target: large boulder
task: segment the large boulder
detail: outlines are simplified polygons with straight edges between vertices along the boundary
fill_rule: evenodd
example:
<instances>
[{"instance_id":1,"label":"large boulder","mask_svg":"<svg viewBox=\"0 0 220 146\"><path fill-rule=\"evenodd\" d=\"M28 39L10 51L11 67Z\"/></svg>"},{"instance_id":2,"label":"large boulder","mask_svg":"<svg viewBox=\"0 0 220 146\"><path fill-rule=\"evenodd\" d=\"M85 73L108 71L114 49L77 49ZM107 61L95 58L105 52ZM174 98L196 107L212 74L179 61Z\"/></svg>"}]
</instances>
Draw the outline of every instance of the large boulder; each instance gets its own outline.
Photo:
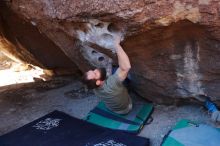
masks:
<instances>
[{"instance_id":1,"label":"large boulder","mask_svg":"<svg viewBox=\"0 0 220 146\"><path fill-rule=\"evenodd\" d=\"M14 0L1 2L0 15L0 45L8 55L20 61L39 66L43 68L55 70L60 68L65 69L81 70L83 72L95 67L106 67L110 72L112 65L117 65L117 60L114 48L112 47L115 37L121 36L122 40L121 44L131 60L132 68L129 75L133 89L143 97L158 103L173 104L177 101L190 101L196 99L197 95L205 94L209 96L217 102L220 101L220 59L219 55L220 51L220 2L217 0L160 0L96 0L91 1L81 0L28 0Z\"/></svg>"}]
</instances>

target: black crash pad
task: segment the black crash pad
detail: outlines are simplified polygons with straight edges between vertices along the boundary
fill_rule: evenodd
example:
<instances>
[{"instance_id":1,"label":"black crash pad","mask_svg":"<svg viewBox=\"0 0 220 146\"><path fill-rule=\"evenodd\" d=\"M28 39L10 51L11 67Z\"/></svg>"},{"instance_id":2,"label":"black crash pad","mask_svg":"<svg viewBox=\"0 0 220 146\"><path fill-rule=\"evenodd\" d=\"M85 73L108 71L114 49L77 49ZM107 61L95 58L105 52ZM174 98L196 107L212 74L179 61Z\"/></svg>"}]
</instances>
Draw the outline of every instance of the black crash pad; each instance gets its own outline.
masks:
<instances>
[{"instance_id":1,"label":"black crash pad","mask_svg":"<svg viewBox=\"0 0 220 146\"><path fill-rule=\"evenodd\" d=\"M106 146L110 145L125 146L149 146L149 139L128 134L123 132L106 129L79 119L70 116L62 112L58 111L54 111L24 126L4 135L0 136L0 145L3 146L97 146L101 145Z\"/></svg>"}]
</instances>

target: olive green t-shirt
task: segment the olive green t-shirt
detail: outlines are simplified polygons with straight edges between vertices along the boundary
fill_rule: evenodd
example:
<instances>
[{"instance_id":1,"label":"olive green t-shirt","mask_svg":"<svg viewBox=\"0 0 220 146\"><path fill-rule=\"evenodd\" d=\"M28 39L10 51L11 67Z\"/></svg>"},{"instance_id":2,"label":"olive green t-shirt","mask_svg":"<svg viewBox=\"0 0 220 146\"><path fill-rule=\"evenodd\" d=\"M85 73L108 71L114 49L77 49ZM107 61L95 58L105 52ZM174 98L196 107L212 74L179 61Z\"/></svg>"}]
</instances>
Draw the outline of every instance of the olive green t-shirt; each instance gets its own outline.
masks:
<instances>
[{"instance_id":1,"label":"olive green t-shirt","mask_svg":"<svg viewBox=\"0 0 220 146\"><path fill-rule=\"evenodd\" d=\"M121 80L120 82L118 75L118 73L116 70L115 74L111 75L105 80L103 85L94 90L95 95L101 99L105 104L108 109L112 111L120 114L124 114L128 113L132 106L131 100L127 90L123 84Z\"/></svg>"}]
</instances>

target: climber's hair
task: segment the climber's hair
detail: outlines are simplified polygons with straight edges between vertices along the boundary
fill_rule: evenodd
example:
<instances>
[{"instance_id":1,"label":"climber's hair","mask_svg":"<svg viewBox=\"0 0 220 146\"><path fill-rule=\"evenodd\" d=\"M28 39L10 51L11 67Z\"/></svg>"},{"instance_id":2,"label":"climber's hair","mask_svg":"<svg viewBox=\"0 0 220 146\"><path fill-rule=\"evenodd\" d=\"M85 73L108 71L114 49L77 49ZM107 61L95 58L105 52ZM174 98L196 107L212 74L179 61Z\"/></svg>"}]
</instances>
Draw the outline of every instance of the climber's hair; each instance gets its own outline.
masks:
<instances>
[{"instance_id":1,"label":"climber's hair","mask_svg":"<svg viewBox=\"0 0 220 146\"><path fill-rule=\"evenodd\" d=\"M83 76L82 81L85 85L86 83L87 88L90 89L94 89L98 87L98 85L96 85L96 81L98 80L94 79L89 80L87 76L87 71Z\"/></svg>"},{"instance_id":2,"label":"climber's hair","mask_svg":"<svg viewBox=\"0 0 220 146\"><path fill-rule=\"evenodd\" d=\"M106 79L106 75L107 73L105 68L101 68L97 69L100 71L100 76L101 74L100 80L103 81Z\"/></svg>"}]
</instances>

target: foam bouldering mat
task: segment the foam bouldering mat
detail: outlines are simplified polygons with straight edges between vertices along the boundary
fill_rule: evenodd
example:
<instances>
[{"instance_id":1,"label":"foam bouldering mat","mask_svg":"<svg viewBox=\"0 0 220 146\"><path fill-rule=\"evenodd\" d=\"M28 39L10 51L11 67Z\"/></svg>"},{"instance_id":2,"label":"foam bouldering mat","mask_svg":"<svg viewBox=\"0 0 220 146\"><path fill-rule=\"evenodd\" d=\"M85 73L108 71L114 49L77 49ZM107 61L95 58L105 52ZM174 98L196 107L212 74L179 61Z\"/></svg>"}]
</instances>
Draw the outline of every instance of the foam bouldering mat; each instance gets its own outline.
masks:
<instances>
[{"instance_id":1,"label":"foam bouldering mat","mask_svg":"<svg viewBox=\"0 0 220 146\"><path fill-rule=\"evenodd\" d=\"M164 146L216 146L220 145L220 129L204 124L199 124L199 123L184 119L177 122L177 123L173 129L166 135L161 145Z\"/></svg>"},{"instance_id":2,"label":"foam bouldering mat","mask_svg":"<svg viewBox=\"0 0 220 146\"><path fill-rule=\"evenodd\" d=\"M104 103L102 102L100 102L94 109L90 111L86 117L84 119L89 122L106 128L117 130L125 131L131 133L135 133L137 134L143 127L149 118L151 114L153 109L153 105L151 103L139 104L133 104L133 108L132 111L125 115L121 115L114 113L107 109Z\"/></svg>"},{"instance_id":3,"label":"foam bouldering mat","mask_svg":"<svg viewBox=\"0 0 220 146\"><path fill-rule=\"evenodd\" d=\"M149 139L141 137L118 131L115 131L104 128L98 126L76 118L70 116L62 112L58 111L53 112L48 114L22 127L15 130L4 135L0 136L0 145L3 146L95 146L102 145L107 146L107 145L130 146L136 146L134 145L143 146L149 146Z\"/></svg>"}]
</instances>

